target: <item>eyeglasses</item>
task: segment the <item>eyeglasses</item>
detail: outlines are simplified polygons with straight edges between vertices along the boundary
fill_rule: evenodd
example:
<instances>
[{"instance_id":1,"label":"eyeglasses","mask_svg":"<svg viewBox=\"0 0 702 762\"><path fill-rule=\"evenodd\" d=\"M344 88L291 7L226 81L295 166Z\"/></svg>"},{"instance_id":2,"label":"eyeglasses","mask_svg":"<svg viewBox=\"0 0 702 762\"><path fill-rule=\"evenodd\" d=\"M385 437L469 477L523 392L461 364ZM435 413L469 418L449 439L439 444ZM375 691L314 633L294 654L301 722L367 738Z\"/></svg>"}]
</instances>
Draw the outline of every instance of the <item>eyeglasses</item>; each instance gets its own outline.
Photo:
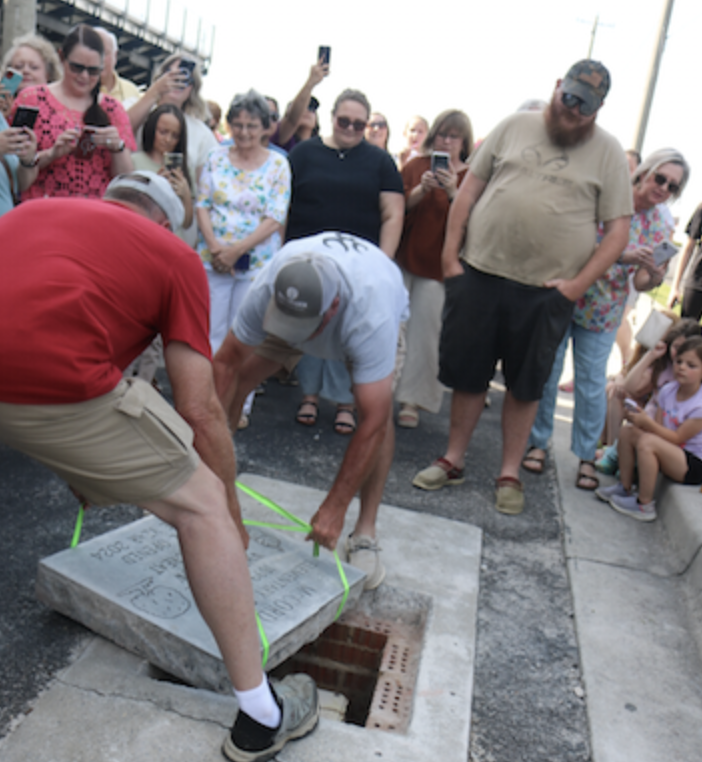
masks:
<instances>
[{"instance_id":1,"label":"eyeglasses","mask_svg":"<svg viewBox=\"0 0 702 762\"><path fill-rule=\"evenodd\" d=\"M352 120L347 117L342 116L340 117L336 117L337 124L341 129L345 130L352 127L355 132L360 133L364 131L368 122L360 120Z\"/></svg>"},{"instance_id":2,"label":"eyeglasses","mask_svg":"<svg viewBox=\"0 0 702 762\"><path fill-rule=\"evenodd\" d=\"M677 194L680 190L680 185L672 181L669 181L665 175L656 172L653 176L655 183L659 186L665 188L667 183L667 190L672 194Z\"/></svg>"},{"instance_id":3,"label":"eyeglasses","mask_svg":"<svg viewBox=\"0 0 702 762\"><path fill-rule=\"evenodd\" d=\"M270 120L274 122L277 122L279 119L279 114L275 111L274 111L270 113Z\"/></svg>"},{"instance_id":4,"label":"eyeglasses","mask_svg":"<svg viewBox=\"0 0 702 762\"><path fill-rule=\"evenodd\" d=\"M242 132L246 131L251 132L255 132L263 127L260 122L256 123L247 123L231 122L230 124L232 131Z\"/></svg>"},{"instance_id":5,"label":"eyeglasses","mask_svg":"<svg viewBox=\"0 0 702 762\"><path fill-rule=\"evenodd\" d=\"M103 71L103 67L93 66L88 66L75 62L71 61L67 61L69 67L72 72L78 75L82 74L83 72L87 72L90 77L95 77L100 75Z\"/></svg>"},{"instance_id":6,"label":"eyeglasses","mask_svg":"<svg viewBox=\"0 0 702 762\"><path fill-rule=\"evenodd\" d=\"M583 116L591 116L597 109L590 106L581 98L570 93L562 93L561 100L564 106L569 110L579 106L579 113Z\"/></svg>"},{"instance_id":7,"label":"eyeglasses","mask_svg":"<svg viewBox=\"0 0 702 762\"><path fill-rule=\"evenodd\" d=\"M370 122L367 126L372 130L378 130L387 128L387 123L383 121L378 121L374 122Z\"/></svg>"},{"instance_id":8,"label":"eyeglasses","mask_svg":"<svg viewBox=\"0 0 702 762\"><path fill-rule=\"evenodd\" d=\"M437 133L436 137L440 138L447 141L460 140L461 140L461 136L460 135L444 133Z\"/></svg>"}]
</instances>

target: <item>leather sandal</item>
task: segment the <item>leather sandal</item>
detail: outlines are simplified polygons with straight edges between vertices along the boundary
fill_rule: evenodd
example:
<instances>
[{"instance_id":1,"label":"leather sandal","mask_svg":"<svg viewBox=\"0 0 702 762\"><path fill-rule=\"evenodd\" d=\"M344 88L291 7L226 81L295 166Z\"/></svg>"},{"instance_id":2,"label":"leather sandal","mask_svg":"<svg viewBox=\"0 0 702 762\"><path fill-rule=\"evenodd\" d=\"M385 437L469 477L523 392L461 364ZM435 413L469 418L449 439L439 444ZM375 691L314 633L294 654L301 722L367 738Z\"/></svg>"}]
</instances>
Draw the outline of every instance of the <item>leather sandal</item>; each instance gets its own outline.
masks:
<instances>
[{"instance_id":1,"label":"leather sandal","mask_svg":"<svg viewBox=\"0 0 702 762\"><path fill-rule=\"evenodd\" d=\"M529 472L540 476L543 473L546 456L544 451L535 446L530 446L522 461L522 468Z\"/></svg>"},{"instance_id":2,"label":"leather sandal","mask_svg":"<svg viewBox=\"0 0 702 762\"><path fill-rule=\"evenodd\" d=\"M296 416L296 421L301 424L307 426L312 426L316 424L318 413L318 403L308 400L302 402L299 407Z\"/></svg>"}]
</instances>

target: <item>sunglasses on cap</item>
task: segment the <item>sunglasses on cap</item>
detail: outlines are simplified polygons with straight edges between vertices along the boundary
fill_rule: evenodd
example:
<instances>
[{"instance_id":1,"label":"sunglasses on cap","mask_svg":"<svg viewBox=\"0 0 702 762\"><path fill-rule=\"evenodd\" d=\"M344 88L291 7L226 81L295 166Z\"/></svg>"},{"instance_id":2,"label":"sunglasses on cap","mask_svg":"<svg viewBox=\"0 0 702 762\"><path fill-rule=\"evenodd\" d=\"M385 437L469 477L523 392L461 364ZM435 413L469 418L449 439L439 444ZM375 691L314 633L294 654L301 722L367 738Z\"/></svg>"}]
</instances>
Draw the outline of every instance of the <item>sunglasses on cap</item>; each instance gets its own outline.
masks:
<instances>
[{"instance_id":1,"label":"sunglasses on cap","mask_svg":"<svg viewBox=\"0 0 702 762\"><path fill-rule=\"evenodd\" d=\"M598 109L592 108L581 98L575 95L568 93L563 93L561 97L562 104L569 110L579 106L579 113L583 116L590 116Z\"/></svg>"},{"instance_id":2,"label":"sunglasses on cap","mask_svg":"<svg viewBox=\"0 0 702 762\"><path fill-rule=\"evenodd\" d=\"M654 181L657 185L665 188L667 183L667 190L672 194L677 194L680 190L680 185L674 182L668 180L664 175L656 172L653 176Z\"/></svg>"},{"instance_id":3,"label":"sunglasses on cap","mask_svg":"<svg viewBox=\"0 0 702 762\"><path fill-rule=\"evenodd\" d=\"M67 61L69 67L72 72L78 75L82 74L85 70L91 78L92 77L99 76L102 72L103 68L96 66L88 66L75 62L71 61Z\"/></svg>"},{"instance_id":4,"label":"sunglasses on cap","mask_svg":"<svg viewBox=\"0 0 702 762\"><path fill-rule=\"evenodd\" d=\"M366 127L367 122L360 120L352 120L347 117L342 116L336 118L337 123L340 128L344 130L349 129L347 128L352 127L355 132L360 133L364 131Z\"/></svg>"}]
</instances>

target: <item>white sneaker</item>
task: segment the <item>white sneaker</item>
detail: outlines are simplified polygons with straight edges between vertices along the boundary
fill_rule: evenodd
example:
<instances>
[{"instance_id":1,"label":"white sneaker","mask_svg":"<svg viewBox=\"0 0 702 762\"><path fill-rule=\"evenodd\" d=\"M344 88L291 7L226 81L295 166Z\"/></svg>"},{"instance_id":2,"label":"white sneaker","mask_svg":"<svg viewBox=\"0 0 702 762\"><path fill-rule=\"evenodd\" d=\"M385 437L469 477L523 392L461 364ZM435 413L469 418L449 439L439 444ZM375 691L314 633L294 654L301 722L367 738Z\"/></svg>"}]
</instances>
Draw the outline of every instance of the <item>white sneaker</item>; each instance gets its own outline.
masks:
<instances>
[{"instance_id":1,"label":"white sneaker","mask_svg":"<svg viewBox=\"0 0 702 762\"><path fill-rule=\"evenodd\" d=\"M352 534L347 537L344 547L346 559L349 563L362 571L366 574L366 580L364 586L365 591L377 588L382 582L385 576L385 570L380 558L380 548L376 539L363 535L356 536Z\"/></svg>"}]
</instances>

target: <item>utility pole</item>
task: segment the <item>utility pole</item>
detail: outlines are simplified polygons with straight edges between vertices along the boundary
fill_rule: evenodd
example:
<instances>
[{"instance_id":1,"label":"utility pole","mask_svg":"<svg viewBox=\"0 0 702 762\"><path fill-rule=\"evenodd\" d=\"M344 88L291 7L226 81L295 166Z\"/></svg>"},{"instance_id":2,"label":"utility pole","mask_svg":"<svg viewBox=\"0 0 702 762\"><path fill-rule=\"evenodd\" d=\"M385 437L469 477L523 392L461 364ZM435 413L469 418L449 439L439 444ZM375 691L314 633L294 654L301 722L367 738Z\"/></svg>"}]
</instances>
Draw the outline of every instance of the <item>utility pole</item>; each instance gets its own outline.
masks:
<instances>
[{"instance_id":1,"label":"utility pole","mask_svg":"<svg viewBox=\"0 0 702 762\"><path fill-rule=\"evenodd\" d=\"M2 56L12 45L12 41L17 37L29 33L33 33L36 28L36 11L37 3L33 0L3 0L1 52Z\"/></svg>"},{"instance_id":2,"label":"utility pole","mask_svg":"<svg viewBox=\"0 0 702 762\"><path fill-rule=\"evenodd\" d=\"M590 44L589 46L587 58L591 59L598 27L599 25L599 13L595 19L592 30L591 35Z\"/></svg>"},{"instance_id":3,"label":"utility pole","mask_svg":"<svg viewBox=\"0 0 702 762\"><path fill-rule=\"evenodd\" d=\"M669 25L673 10L674 0L666 0L664 9L660 24L657 43L654 52L648 79L648 83L634 139L634 148L641 153L643 145L659 71L665 45Z\"/></svg>"}]
</instances>

